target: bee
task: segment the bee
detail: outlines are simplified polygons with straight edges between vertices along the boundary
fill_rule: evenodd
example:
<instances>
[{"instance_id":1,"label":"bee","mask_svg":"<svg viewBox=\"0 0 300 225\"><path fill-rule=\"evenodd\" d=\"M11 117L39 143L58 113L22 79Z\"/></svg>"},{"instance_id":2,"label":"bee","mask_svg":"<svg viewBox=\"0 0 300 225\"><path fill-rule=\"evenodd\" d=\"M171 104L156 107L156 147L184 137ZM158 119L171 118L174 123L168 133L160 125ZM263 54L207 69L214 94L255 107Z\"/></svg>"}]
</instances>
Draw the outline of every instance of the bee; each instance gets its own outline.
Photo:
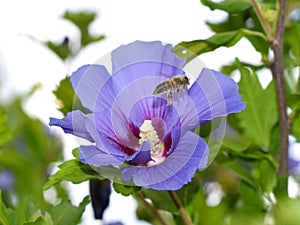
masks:
<instances>
[{"instance_id":1,"label":"bee","mask_svg":"<svg viewBox=\"0 0 300 225\"><path fill-rule=\"evenodd\" d=\"M168 80L163 81L157 85L155 87L153 91L153 95L157 95L163 93L167 93L167 103L168 105L172 105L173 99L173 92L179 92L179 90L184 88L188 85L190 84L189 79L187 76L183 75L178 75L173 77Z\"/></svg>"}]
</instances>

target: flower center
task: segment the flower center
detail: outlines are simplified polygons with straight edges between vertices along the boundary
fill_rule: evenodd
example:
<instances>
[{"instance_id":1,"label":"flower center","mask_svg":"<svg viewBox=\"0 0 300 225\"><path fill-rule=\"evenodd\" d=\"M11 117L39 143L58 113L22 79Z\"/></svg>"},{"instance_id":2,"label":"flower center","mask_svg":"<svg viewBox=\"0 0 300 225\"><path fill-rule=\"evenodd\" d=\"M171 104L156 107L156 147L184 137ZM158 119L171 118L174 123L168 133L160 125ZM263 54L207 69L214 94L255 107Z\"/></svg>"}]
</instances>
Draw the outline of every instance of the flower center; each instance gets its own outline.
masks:
<instances>
[{"instance_id":1,"label":"flower center","mask_svg":"<svg viewBox=\"0 0 300 225\"><path fill-rule=\"evenodd\" d=\"M151 157L155 160L161 157L161 156L163 149L163 145L162 145L158 135L152 124L152 121L150 120L145 120L141 126L140 128L140 132L139 137L140 137L139 142L139 144L141 144L145 141L148 141L151 147Z\"/></svg>"}]
</instances>

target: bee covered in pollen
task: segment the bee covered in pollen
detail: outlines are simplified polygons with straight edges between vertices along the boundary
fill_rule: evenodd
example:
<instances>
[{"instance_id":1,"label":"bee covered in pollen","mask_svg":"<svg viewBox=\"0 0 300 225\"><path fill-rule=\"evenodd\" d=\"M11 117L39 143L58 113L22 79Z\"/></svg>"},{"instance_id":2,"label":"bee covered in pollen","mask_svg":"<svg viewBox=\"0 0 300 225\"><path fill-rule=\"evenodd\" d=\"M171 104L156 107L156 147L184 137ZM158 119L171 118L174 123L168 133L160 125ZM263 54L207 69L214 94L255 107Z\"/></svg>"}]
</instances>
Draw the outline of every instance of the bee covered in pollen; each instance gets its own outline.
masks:
<instances>
[{"instance_id":1,"label":"bee covered in pollen","mask_svg":"<svg viewBox=\"0 0 300 225\"><path fill-rule=\"evenodd\" d=\"M155 87L153 91L153 95L159 95L157 94L167 93L167 103L168 105L172 105L173 99L173 92L178 92L190 84L189 79L187 76L183 75L178 75L173 77L168 80L163 81L157 85Z\"/></svg>"}]
</instances>

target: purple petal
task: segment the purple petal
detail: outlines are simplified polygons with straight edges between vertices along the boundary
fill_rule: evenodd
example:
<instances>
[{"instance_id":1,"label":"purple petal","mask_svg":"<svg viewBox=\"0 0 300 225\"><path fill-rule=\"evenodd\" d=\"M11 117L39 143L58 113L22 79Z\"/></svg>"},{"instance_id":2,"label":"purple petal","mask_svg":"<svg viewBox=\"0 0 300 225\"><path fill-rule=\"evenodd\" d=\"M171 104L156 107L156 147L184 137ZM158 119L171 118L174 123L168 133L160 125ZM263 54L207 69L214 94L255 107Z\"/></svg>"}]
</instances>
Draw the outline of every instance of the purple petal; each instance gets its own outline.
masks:
<instances>
[{"instance_id":1,"label":"purple petal","mask_svg":"<svg viewBox=\"0 0 300 225\"><path fill-rule=\"evenodd\" d=\"M130 160L130 163L138 165L142 165L147 163L152 160L151 155L151 147L149 143L145 141L144 141L139 148L138 151L129 158L128 157L127 161Z\"/></svg>"},{"instance_id":2,"label":"purple petal","mask_svg":"<svg viewBox=\"0 0 300 225\"><path fill-rule=\"evenodd\" d=\"M74 135L80 137L84 138L92 142L94 142L94 140L91 135L86 129L87 115L83 114L80 110L74 110L76 111L69 112L66 117L62 119L50 118L49 126L57 126L61 127L64 131L65 133L69 133Z\"/></svg>"},{"instance_id":3,"label":"purple petal","mask_svg":"<svg viewBox=\"0 0 300 225\"><path fill-rule=\"evenodd\" d=\"M112 52L113 73L129 65L135 64L135 63L144 61L151 62L149 61L156 62L163 62L178 68L182 68L185 63L185 59L181 59L177 57L177 55L172 52L172 47L170 44L164 45L159 41L147 42L140 41L136 41L129 44L121 46Z\"/></svg>"},{"instance_id":4,"label":"purple petal","mask_svg":"<svg viewBox=\"0 0 300 225\"><path fill-rule=\"evenodd\" d=\"M93 123L97 130L98 137L96 144L102 149L101 145L104 144L105 147L107 147L106 151L112 154L117 154L116 152L112 152L110 146L116 144L119 148L121 150L128 155L132 155L139 146L139 141L137 137L133 134L130 128L126 117L123 113L121 109L117 111L115 111L107 110L103 112L94 115L90 122Z\"/></svg>"},{"instance_id":5,"label":"purple petal","mask_svg":"<svg viewBox=\"0 0 300 225\"><path fill-rule=\"evenodd\" d=\"M91 135L94 140L95 140L97 148L102 150L104 152L111 154L125 157L126 156L121 150L114 140L117 140L117 138L113 132L109 130L103 129L103 126L105 126L105 124L101 124L103 125L101 128L101 132L98 132L97 128L96 127L96 118L95 114L89 114L87 120L86 127L88 131ZM111 121L108 121L104 119L104 121L109 123Z\"/></svg>"},{"instance_id":6,"label":"purple petal","mask_svg":"<svg viewBox=\"0 0 300 225\"><path fill-rule=\"evenodd\" d=\"M93 112L94 112L97 104L98 96L102 88L107 81L110 77L109 73L107 72L106 68L100 65L85 65L81 67L71 75L71 79L70 80L77 95L80 99L83 105L84 106ZM106 93L107 95L110 93Z\"/></svg>"},{"instance_id":7,"label":"purple petal","mask_svg":"<svg viewBox=\"0 0 300 225\"><path fill-rule=\"evenodd\" d=\"M117 166L121 165L124 161L124 157L115 156L115 155L108 154L102 151L95 146L80 146L80 150L78 154L80 158L80 159L83 163L88 164L95 167L112 165L113 166Z\"/></svg>"},{"instance_id":8,"label":"purple petal","mask_svg":"<svg viewBox=\"0 0 300 225\"><path fill-rule=\"evenodd\" d=\"M238 92L238 85L230 78L216 71L204 68L201 72L195 83L191 87L188 92L195 105L197 108L198 113L201 123L219 117L225 116L231 113L235 113L244 110L246 104L241 101L242 96Z\"/></svg>"},{"instance_id":9,"label":"purple petal","mask_svg":"<svg viewBox=\"0 0 300 225\"><path fill-rule=\"evenodd\" d=\"M152 93L156 85L172 76L185 73L181 69L164 63L165 62L154 62L141 62L129 65L114 73L112 77L105 84L100 92L96 111L100 112L112 107L114 105L120 104L129 107L133 105L136 101L145 97L152 96ZM126 104L123 102L126 101Z\"/></svg>"},{"instance_id":10,"label":"purple petal","mask_svg":"<svg viewBox=\"0 0 300 225\"><path fill-rule=\"evenodd\" d=\"M165 135L169 133L172 129L180 124L180 118L177 112L174 107L167 106L166 100L158 97L150 96L151 97L146 97L139 100L130 108L129 117L129 121L133 123L138 129L142 125L145 120L152 120L152 124L154 127L160 139L163 139Z\"/></svg>"},{"instance_id":11,"label":"purple petal","mask_svg":"<svg viewBox=\"0 0 300 225\"><path fill-rule=\"evenodd\" d=\"M151 188L157 190L177 190L187 183L192 179L194 175L196 170L202 169L206 166L208 155L208 148L204 140L203 140L197 135L191 132L186 132L180 139L177 146L173 146L174 148L173 152L168 156L164 162L158 165L149 167L136 167L132 166L126 167L122 169L122 177L127 181L132 179L136 186L141 186L147 188ZM174 129L173 133L174 132L181 132L180 129Z\"/></svg>"}]
</instances>

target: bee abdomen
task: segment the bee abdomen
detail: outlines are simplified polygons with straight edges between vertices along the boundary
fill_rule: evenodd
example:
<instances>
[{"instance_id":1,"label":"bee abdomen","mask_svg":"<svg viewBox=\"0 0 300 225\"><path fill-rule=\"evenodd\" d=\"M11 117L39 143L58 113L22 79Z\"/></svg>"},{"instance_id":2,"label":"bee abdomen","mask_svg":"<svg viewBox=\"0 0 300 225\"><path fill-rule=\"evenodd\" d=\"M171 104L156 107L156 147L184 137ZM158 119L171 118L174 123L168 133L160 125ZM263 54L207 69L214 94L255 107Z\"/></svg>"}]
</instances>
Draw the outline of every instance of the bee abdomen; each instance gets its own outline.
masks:
<instances>
[{"instance_id":1,"label":"bee abdomen","mask_svg":"<svg viewBox=\"0 0 300 225\"><path fill-rule=\"evenodd\" d=\"M155 95L160 94L169 90L170 86L169 82L168 81L164 81L160 83L154 88L153 93Z\"/></svg>"}]
</instances>

